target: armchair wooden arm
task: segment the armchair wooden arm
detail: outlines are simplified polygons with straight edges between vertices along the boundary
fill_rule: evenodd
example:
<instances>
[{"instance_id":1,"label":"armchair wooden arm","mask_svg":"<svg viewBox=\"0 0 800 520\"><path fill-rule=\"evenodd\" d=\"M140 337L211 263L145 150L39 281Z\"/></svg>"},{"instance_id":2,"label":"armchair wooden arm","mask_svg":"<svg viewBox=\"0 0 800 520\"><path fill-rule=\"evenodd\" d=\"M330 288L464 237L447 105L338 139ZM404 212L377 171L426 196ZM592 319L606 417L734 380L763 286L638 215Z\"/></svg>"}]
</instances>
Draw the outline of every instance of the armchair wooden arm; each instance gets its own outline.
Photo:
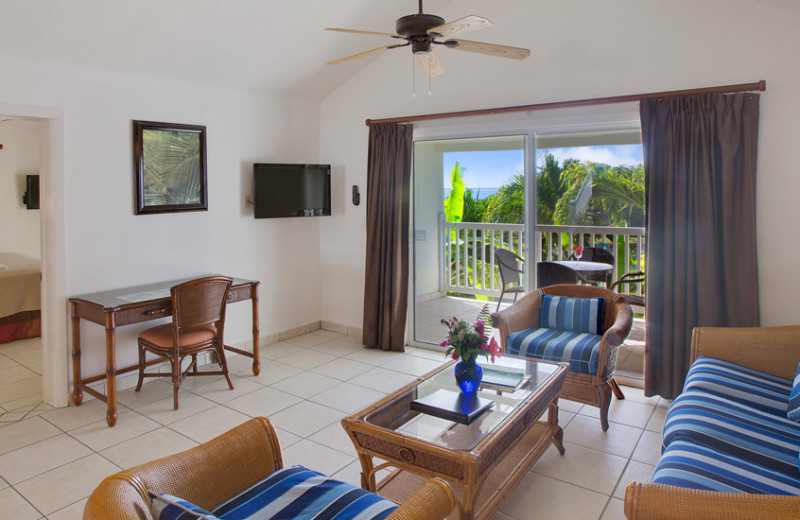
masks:
<instances>
[{"instance_id":1,"label":"armchair wooden arm","mask_svg":"<svg viewBox=\"0 0 800 520\"><path fill-rule=\"evenodd\" d=\"M713 492L658 484L632 482L626 489L624 512L628 520L671 520L675 519L690 520L743 520L800 518L800 497L794 496L730 493Z\"/></svg>"},{"instance_id":2,"label":"armchair wooden arm","mask_svg":"<svg viewBox=\"0 0 800 520\"><path fill-rule=\"evenodd\" d=\"M703 355L726 361L785 379L792 380L800 362L800 325L792 326L762 327L729 328L725 327L697 327L692 331L691 362L699 356Z\"/></svg>"},{"instance_id":3,"label":"armchair wooden arm","mask_svg":"<svg viewBox=\"0 0 800 520\"><path fill-rule=\"evenodd\" d=\"M276 433L267 418L257 417L205 443L188 450L141 465L111 476L102 481L89 498L84 510L84 520L151 520L149 491L177 496L208 510L233 497L283 467L280 448ZM437 478L428 480L392 513L386 520L441 520L452 512L456 502L452 488L446 481Z\"/></svg>"}]
</instances>

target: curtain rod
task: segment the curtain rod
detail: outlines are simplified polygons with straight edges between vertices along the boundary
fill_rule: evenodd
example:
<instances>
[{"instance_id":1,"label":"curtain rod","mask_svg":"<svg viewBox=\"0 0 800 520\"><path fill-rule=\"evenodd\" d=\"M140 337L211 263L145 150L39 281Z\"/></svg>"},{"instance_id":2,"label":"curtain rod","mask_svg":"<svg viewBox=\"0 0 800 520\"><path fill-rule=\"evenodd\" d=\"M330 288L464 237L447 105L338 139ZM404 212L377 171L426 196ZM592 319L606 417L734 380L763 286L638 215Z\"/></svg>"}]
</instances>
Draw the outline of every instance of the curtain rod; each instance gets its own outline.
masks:
<instances>
[{"instance_id":1,"label":"curtain rod","mask_svg":"<svg viewBox=\"0 0 800 520\"><path fill-rule=\"evenodd\" d=\"M595 98L578 100L553 102L516 106L421 115L379 119L366 119L367 126L385 123L410 123L429 120L476 116L492 115L517 112L589 106L620 103L633 102L645 99L706 94L743 92L752 91L766 91L766 80L760 80L759 82L722 86L662 92Z\"/></svg>"}]
</instances>

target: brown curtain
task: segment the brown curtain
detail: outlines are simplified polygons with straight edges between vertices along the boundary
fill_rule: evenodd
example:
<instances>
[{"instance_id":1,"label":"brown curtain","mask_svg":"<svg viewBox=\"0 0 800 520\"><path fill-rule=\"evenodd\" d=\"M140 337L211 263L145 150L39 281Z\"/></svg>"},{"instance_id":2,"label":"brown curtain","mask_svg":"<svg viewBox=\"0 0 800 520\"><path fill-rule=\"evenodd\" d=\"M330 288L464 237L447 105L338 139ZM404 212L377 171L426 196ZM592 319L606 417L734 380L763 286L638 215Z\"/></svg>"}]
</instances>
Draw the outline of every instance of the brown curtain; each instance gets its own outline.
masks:
<instances>
[{"instance_id":1,"label":"brown curtain","mask_svg":"<svg viewBox=\"0 0 800 520\"><path fill-rule=\"evenodd\" d=\"M384 350L404 351L408 289L409 261L409 247L410 177L412 153L412 126L401 124L370 125L367 180L367 232L363 332L362 340L365 345L378 347Z\"/></svg>"},{"instance_id":2,"label":"brown curtain","mask_svg":"<svg viewBox=\"0 0 800 520\"><path fill-rule=\"evenodd\" d=\"M645 394L674 398L680 393L689 365L691 332L695 326L757 326L760 322L756 248L756 165L759 95L746 93L675 97L640 101L640 110L647 182L647 317L645 371Z\"/></svg>"}]
</instances>

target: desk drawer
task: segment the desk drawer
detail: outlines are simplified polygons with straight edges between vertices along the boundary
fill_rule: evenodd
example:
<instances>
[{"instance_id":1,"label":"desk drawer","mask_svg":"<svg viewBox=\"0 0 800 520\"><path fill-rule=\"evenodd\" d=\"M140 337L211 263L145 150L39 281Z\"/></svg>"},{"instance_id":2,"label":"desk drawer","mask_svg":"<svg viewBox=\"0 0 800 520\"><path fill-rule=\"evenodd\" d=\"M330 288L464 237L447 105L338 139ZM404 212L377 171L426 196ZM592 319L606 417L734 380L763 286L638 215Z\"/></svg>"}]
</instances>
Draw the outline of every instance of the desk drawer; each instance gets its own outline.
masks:
<instances>
[{"instance_id":1,"label":"desk drawer","mask_svg":"<svg viewBox=\"0 0 800 520\"><path fill-rule=\"evenodd\" d=\"M118 310L115 314L115 326L121 326L134 323L144 322L157 319L170 317L172 313L171 304L170 300L155 302L148 302L140 306L134 307L128 307Z\"/></svg>"}]
</instances>

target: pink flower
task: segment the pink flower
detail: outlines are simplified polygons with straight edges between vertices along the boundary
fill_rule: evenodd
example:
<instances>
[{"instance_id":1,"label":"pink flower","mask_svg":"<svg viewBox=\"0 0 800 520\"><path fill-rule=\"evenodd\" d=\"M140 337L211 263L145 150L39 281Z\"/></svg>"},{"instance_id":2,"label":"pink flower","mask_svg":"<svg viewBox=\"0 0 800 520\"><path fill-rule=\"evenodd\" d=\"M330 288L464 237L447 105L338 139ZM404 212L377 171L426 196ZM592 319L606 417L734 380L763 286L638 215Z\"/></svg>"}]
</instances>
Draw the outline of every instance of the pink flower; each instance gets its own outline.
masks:
<instances>
[{"instance_id":1,"label":"pink flower","mask_svg":"<svg viewBox=\"0 0 800 520\"><path fill-rule=\"evenodd\" d=\"M489 351L491 358L491 362L494 363L496 357L500 357L501 351L500 353L500 348L495 338L492 338L489 344Z\"/></svg>"},{"instance_id":2,"label":"pink flower","mask_svg":"<svg viewBox=\"0 0 800 520\"><path fill-rule=\"evenodd\" d=\"M477 332L480 336L484 336L485 326L484 321L480 320L478 320L475 324L475 328Z\"/></svg>"},{"instance_id":3,"label":"pink flower","mask_svg":"<svg viewBox=\"0 0 800 520\"><path fill-rule=\"evenodd\" d=\"M583 247L581 246L575 246L571 249L577 253L575 254L582 254L583 250Z\"/></svg>"}]
</instances>

